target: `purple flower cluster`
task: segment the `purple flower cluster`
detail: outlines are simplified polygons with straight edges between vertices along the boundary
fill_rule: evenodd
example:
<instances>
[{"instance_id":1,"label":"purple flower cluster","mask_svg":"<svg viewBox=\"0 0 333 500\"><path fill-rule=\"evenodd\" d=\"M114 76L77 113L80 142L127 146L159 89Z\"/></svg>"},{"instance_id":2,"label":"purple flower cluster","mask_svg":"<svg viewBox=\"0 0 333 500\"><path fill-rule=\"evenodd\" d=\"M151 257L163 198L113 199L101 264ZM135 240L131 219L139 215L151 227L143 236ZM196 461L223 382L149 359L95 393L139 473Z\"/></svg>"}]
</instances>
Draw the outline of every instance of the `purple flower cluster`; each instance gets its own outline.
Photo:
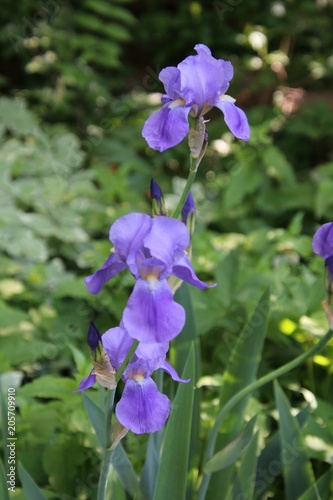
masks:
<instances>
[{"instance_id":1,"label":"purple flower cluster","mask_svg":"<svg viewBox=\"0 0 333 500\"><path fill-rule=\"evenodd\" d=\"M125 384L125 387L120 400L116 406L116 416L122 425L137 434L154 432L163 427L170 411L170 402L167 396L159 392L157 387L151 376L155 370L162 369L170 375L176 382L187 382L189 381L180 379L173 367L166 360L166 354L169 347L168 343L155 343L151 344L145 343L140 343L135 352L122 377ZM112 328L106 331L101 337L94 324L91 324L88 335L88 341L92 351L96 350L97 344L101 343L108 356L113 369L118 371L134 341L123 326ZM97 379L96 369L90 375L82 380L78 390L82 391L93 386Z\"/></svg>"},{"instance_id":2,"label":"purple flower cluster","mask_svg":"<svg viewBox=\"0 0 333 500\"><path fill-rule=\"evenodd\" d=\"M96 294L100 292L105 283L127 267L135 279L135 284L124 311L120 326L109 330L100 338L95 326L91 325L88 336L88 341L92 351L96 352L96 346L100 343L107 358L112 386L114 373L121 366L135 339L140 342L122 377L125 385L122 396L116 407L116 415L122 425L136 433L155 432L163 426L169 414L170 404L168 397L159 392L151 376L156 369L165 370L175 381L188 382L180 379L175 370L166 361L166 354L169 348L169 341L180 333L185 323L185 310L181 305L175 302L167 278L172 275L201 289L209 287L197 277L187 256L187 249L190 244L190 232L182 221L164 216L151 217L141 213L131 213L117 219L111 227L109 237L115 248L102 267L84 280L89 292ZM94 369L89 376L81 381L79 391L89 388L97 381L108 379L103 361L100 365L94 364ZM188 205L194 210L193 198L189 199Z\"/></svg>"},{"instance_id":3,"label":"purple flower cluster","mask_svg":"<svg viewBox=\"0 0 333 500\"><path fill-rule=\"evenodd\" d=\"M195 48L197 55L188 57L177 66L164 68L159 75L159 79L164 85L166 93L160 98L163 104L162 108L151 115L145 123L142 134L151 148L159 151L163 151L176 145L182 141L189 132L189 126L188 119L189 115L199 119L213 107L220 109L223 113L226 124L235 136L245 141L249 140L249 126L245 113L235 105L235 99L225 93L233 76L233 68L231 62L220 59L214 59L209 48L203 44L197 44Z\"/></svg>"},{"instance_id":4,"label":"purple flower cluster","mask_svg":"<svg viewBox=\"0 0 333 500\"><path fill-rule=\"evenodd\" d=\"M114 251L108 258L103 266L85 280L89 292L95 294L99 293L105 283L127 267L136 280L133 291L123 313L123 324L130 337L146 343L161 342L168 342L179 334L185 324L185 312L182 306L174 301L172 292L166 280L171 274L201 289L205 289L208 285L198 279L187 256L186 251L190 243L190 234L184 223L176 219L160 216L154 218L142 213L132 213L121 217L111 226L109 237L114 246Z\"/></svg>"}]
</instances>

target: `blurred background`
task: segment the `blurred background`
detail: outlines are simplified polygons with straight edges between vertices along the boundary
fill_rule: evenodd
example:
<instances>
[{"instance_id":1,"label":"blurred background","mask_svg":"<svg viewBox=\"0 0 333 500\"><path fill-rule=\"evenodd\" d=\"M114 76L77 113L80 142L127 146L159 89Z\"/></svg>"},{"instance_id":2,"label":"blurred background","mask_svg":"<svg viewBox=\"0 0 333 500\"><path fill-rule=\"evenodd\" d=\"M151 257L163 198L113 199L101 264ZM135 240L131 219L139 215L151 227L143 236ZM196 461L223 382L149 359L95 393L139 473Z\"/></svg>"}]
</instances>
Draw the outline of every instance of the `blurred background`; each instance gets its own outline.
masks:
<instances>
[{"instance_id":1,"label":"blurred background","mask_svg":"<svg viewBox=\"0 0 333 500\"><path fill-rule=\"evenodd\" d=\"M193 246L193 264L201 279L218 281L219 286L206 292L190 290L201 345L203 382L202 435L212 426L221 376L236 338L262 291L270 284L272 296L272 315L259 374L264 374L298 355L326 331L326 321L320 305L325 296L323 261L312 253L311 239L319 224L333 220L333 1L325 0L248 1L244 0L203 1L147 0L26 0L22 2L2 1L0 49L0 247L0 366L3 391L9 385L22 386L17 395L18 456L40 487L49 491L49 498L88 498L96 484L96 474L86 479L99 461L96 444L79 395L72 393L91 369L85 334L92 319L102 332L118 324L133 283L127 273L121 274L97 296L89 295L82 280L104 262L110 250L107 231L116 218L131 211L150 212L149 185L152 176L161 185L170 209L174 206L189 168L187 141L161 154L150 149L140 134L145 120L159 105L162 86L157 77L163 66L174 66L193 53L195 43L208 44L214 57L231 60L236 72L228 91L247 114L251 128L251 140L246 144L232 138L218 110L209 113L209 145L193 188L198 214ZM332 347L284 379L292 405L300 408L309 395L317 394L317 415L310 417L307 448L317 473L325 472L333 456L333 419ZM145 453L146 437L130 435L125 445L139 470ZM271 387L264 387L258 397L267 410L267 434L274 428ZM271 489L279 496L279 479Z\"/></svg>"}]
</instances>

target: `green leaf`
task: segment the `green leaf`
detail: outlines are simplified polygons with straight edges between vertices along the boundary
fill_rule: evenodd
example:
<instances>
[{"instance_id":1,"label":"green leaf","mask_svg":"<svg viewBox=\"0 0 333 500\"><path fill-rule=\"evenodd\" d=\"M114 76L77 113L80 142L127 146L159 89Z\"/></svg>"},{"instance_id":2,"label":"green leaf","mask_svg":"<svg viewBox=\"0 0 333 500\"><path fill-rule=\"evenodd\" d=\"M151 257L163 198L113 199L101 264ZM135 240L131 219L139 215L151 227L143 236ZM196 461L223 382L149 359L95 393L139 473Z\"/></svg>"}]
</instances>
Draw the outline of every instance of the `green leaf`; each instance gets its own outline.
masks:
<instances>
[{"instance_id":1,"label":"green leaf","mask_svg":"<svg viewBox=\"0 0 333 500\"><path fill-rule=\"evenodd\" d=\"M255 485L255 481L254 481L257 462L257 456L258 438L259 434L257 431L253 437L252 437L250 442L244 453L233 485L232 494L232 499L237 500L241 498L252 499Z\"/></svg>"},{"instance_id":2,"label":"green leaf","mask_svg":"<svg viewBox=\"0 0 333 500\"><path fill-rule=\"evenodd\" d=\"M333 491L332 487L331 482L333 478L333 466L331 466L329 470L325 473L303 494L297 500L318 500L319 497L322 500L330 500L332 497Z\"/></svg>"},{"instance_id":3,"label":"green leaf","mask_svg":"<svg viewBox=\"0 0 333 500\"><path fill-rule=\"evenodd\" d=\"M122 446L121 443L117 445L112 458L112 465L117 473L121 483L126 490L131 494L133 498L141 498L140 486L135 472L132 464Z\"/></svg>"},{"instance_id":4,"label":"green leaf","mask_svg":"<svg viewBox=\"0 0 333 500\"><path fill-rule=\"evenodd\" d=\"M261 357L262 349L266 333L269 313L269 290L266 290L260 299L252 316L243 329L232 352L229 364L225 372L220 395L219 408L222 409L227 402L238 392L256 380L257 372ZM237 404L233 408L225 417L220 428L220 434L217 440L217 448L221 449L232 441L243 428L247 406L250 396L244 398ZM232 466L224 470L215 473L211 479L206 474L201 487L202 491L206 489L210 480L209 495L213 495L213 491L220 491L226 484L230 484L232 470ZM216 435L212 432L208 438L207 445L208 449L216 449Z\"/></svg>"},{"instance_id":5,"label":"green leaf","mask_svg":"<svg viewBox=\"0 0 333 500\"><path fill-rule=\"evenodd\" d=\"M204 466L204 473L212 473L230 466L232 463L233 465L249 444L252 439L253 435L254 428L256 421L257 417L255 416L247 423L243 431L230 443L224 448L213 456Z\"/></svg>"},{"instance_id":6,"label":"green leaf","mask_svg":"<svg viewBox=\"0 0 333 500\"><path fill-rule=\"evenodd\" d=\"M145 499L150 500L153 498L157 475L158 471L160 451L163 437L163 430L159 431L160 432L150 434L148 441L145 461L141 476L141 488Z\"/></svg>"},{"instance_id":7,"label":"green leaf","mask_svg":"<svg viewBox=\"0 0 333 500\"><path fill-rule=\"evenodd\" d=\"M270 488L275 478L279 477L282 467L282 463L280 459L281 450L280 441L280 431L277 431L269 440L265 447L262 450L259 456L257 464L256 482L255 499L260 500L265 497L266 493ZM308 420L310 413L310 406L305 406L296 416L297 421L301 427L304 427Z\"/></svg>"},{"instance_id":8,"label":"green leaf","mask_svg":"<svg viewBox=\"0 0 333 500\"><path fill-rule=\"evenodd\" d=\"M20 462L18 464L18 472L19 476L22 486L24 492L27 500L46 500L46 498L32 478Z\"/></svg>"},{"instance_id":9,"label":"green leaf","mask_svg":"<svg viewBox=\"0 0 333 500\"><path fill-rule=\"evenodd\" d=\"M184 500L185 496L191 431L194 390L195 365L194 354L194 348L192 347L189 353L187 362L182 377L184 379L192 378L188 384L180 383L173 403L171 412L164 436L161 453L161 458L159 467L154 495L154 500Z\"/></svg>"},{"instance_id":10,"label":"green leaf","mask_svg":"<svg viewBox=\"0 0 333 500\"><path fill-rule=\"evenodd\" d=\"M2 460L0 460L0 498L4 500L10 500L8 489L7 479L6 476L4 468L2 462Z\"/></svg>"},{"instance_id":11,"label":"green leaf","mask_svg":"<svg viewBox=\"0 0 333 500\"><path fill-rule=\"evenodd\" d=\"M21 310L7 305L4 301L0 300L0 309L1 325L1 329L3 329L17 325L21 322L26 321L30 319L26 313Z\"/></svg>"},{"instance_id":12,"label":"green leaf","mask_svg":"<svg viewBox=\"0 0 333 500\"><path fill-rule=\"evenodd\" d=\"M262 154L264 163L266 166L268 171L268 175L278 180L279 182L284 183L291 185L295 184L295 175L291 164L287 160L279 148L270 145L264 149Z\"/></svg>"},{"instance_id":13,"label":"green leaf","mask_svg":"<svg viewBox=\"0 0 333 500\"><path fill-rule=\"evenodd\" d=\"M91 423L94 429L100 444L104 449L106 444L105 441L105 417L103 411L82 391L82 397L85 408Z\"/></svg>"},{"instance_id":14,"label":"green leaf","mask_svg":"<svg viewBox=\"0 0 333 500\"><path fill-rule=\"evenodd\" d=\"M46 375L42 377L37 379L36 379L20 388L19 393L20 397L26 397L51 398L64 400L66 401L70 397L75 397L72 393L77 389L77 385L75 380L63 377L57 377L50 375Z\"/></svg>"},{"instance_id":15,"label":"green leaf","mask_svg":"<svg viewBox=\"0 0 333 500\"><path fill-rule=\"evenodd\" d=\"M277 381L274 384L274 389L275 397L280 419L279 421L281 448L281 458L283 465L284 478L285 484L286 500L293 500L298 497L314 484L314 477L310 462L308 459L302 438L300 427L296 419L291 413L291 409L288 400Z\"/></svg>"}]
</instances>

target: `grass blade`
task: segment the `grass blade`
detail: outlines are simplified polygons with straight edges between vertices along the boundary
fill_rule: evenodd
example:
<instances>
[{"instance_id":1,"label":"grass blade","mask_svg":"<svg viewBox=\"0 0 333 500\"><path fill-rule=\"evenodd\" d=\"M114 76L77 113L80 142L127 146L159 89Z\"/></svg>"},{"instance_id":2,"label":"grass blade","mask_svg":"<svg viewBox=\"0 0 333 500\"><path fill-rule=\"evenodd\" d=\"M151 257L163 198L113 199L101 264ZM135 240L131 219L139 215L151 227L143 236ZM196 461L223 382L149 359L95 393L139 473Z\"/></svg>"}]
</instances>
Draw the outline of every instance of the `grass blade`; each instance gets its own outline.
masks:
<instances>
[{"instance_id":1,"label":"grass blade","mask_svg":"<svg viewBox=\"0 0 333 500\"><path fill-rule=\"evenodd\" d=\"M247 424L242 432L230 443L224 448L213 456L206 464L203 470L208 473L212 473L230 466L230 465L234 464L249 444L253 436L254 427L256 422L257 417L253 417Z\"/></svg>"},{"instance_id":2,"label":"grass blade","mask_svg":"<svg viewBox=\"0 0 333 500\"><path fill-rule=\"evenodd\" d=\"M224 376L223 384L221 389L219 407L221 409L237 393L245 387L256 380L258 367L260 362L262 349L266 333L269 313L269 290L266 290L261 297L250 319L244 327L232 352L230 361ZM244 421L248 402L250 396L246 396L228 412L219 428L215 425L210 434L207 441L206 458L210 458L213 454L216 447L220 449L224 447L233 440L241 431L244 425ZM200 499L205 498L208 485L209 483L209 492L208 497L214 497L214 492L224 490L226 484L231 484L231 475L233 471L232 466L216 473L211 478L205 474L200 488Z\"/></svg>"},{"instance_id":3,"label":"grass blade","mask_svg":"<svg viewBox=\"0 0 333 500\"><path fill-rule=\"evenodd\" d=\"M257 431L252 438L242 457L240 465L234 482L231 496L233 500L237 500L242 498L252 500L254 491L255 483L255 475L257 463L257 459L258 437L259 433Z\"/></svg>"},{"instance_id":4,"label":"grass blade","mask_svg":"<svg viewBox=\"0 0 333 500\"><path fill-rule=\"evenodd\" d=\"M162 447L161 457L153 500L184 500L186 493L186 489L190 443L194 389L195 363L193 345L188 355L188 359L181 378L192 378L188 384L180 383L173 403L171 412L164 436Z\"/></svg>"},{"instance_id":5,"label":"grass blade","mask_svg":"<svg viewBox=\"0 0 333 500\"><path fill-rule=\"evenodd\" d=\"M83 401L87 414L94 429L99 442L103 449L105 448L105 425L104 418L105 420L104 414L100 407L99 407L82 391L82 397Z\"/></svg>"},{"instance_id":6,"label":"grass blade","mask_svg":"<svg viewBox=\"0 0 333 500\"><path fill-rule=\"evenodd\" d=\"M46 498L28 472L25 469L21 463L18 463L18 472L21 483L25 496L27 500L46 500Z\"/></svg>"},{"instance_id":7,"label":"grass blade","mask_svg":"<svg viewBox=\"0 0 333 500\"><path fill-rule=\"evenodd\" d=\"M288 399L282 390L277 381L275 381L274 386L275 399L279 414L280 439L281 445L281 459L283 466L286 496L286 500L293 500L305 492L315 481L311 465L306 453L303 443L300 427L295 417L291 415L291 410Z\"/></svg>"}]
</instances>

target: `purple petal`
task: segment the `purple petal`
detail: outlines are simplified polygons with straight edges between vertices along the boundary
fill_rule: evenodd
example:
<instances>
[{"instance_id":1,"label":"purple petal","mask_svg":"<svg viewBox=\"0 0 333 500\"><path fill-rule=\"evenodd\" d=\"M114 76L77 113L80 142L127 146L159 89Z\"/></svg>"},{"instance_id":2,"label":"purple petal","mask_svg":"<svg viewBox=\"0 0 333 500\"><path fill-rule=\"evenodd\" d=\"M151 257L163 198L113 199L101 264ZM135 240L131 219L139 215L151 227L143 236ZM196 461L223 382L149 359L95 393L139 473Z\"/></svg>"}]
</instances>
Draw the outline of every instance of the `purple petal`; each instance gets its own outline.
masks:
<instances>
[{"instance_id":1,"label":"purple petal","mask_svg":"<svg viewBox=\"0 0 333 500\"><path fill-rule=\"evenodd\" d=\"M99 343L101 342L101 336L96 326L93 322L91 322L89 328L87 339L88 344L92 352L95 353Z\"/></svg>"},{"instance_id":2,"label":"purple petal","mask_svg":"<svg viewBox=\"0 0 333 500\"><path fill-rule=\"evenodd\" d=\"M225 93L229 85L229 83L233 77L234 73L233 67L230 61L226 61L221 59L218 59L218 61L221 65L223 69L224 73L224 80L221 84L220 91L221 94ZM201 53L206 55L211 56L211 52L210 50L206 45L202 44L197 44L194 48L197 52L199 54Z\"/></svg>"},{"instance_id":3,"label":"purple petal","mask_svg":"<svg viewBox=\"0 0 333 500\"><path fill-rule=\"evenodd\" d=\"M122 425L137 434L151 433L157 431L163 427L169 415L170 409L170 402L166 395L159 392L157 387L152 379L149 377L139 382L131 379L127 379L122 396L115 410L117 418Z\"/></svg>"},{"instance_id":4,"label":"purple petal","mask_svg":"<svg viewBox=\"0 0 333 500\"><path fill-rule=\"evenodd\" d=\"M178 335L184 326L185 320L185 312L182 306L174 301L172 293L168 284L165 280L149 282L142 279L138 279L124 311L123 316L123 324L131 337L146 343L162 343L167 342Z\"/></svg>"},{"instance_id":5,"label":"purple petal","mask_svg":"<svg viewBox=\"0 0 333 500\"><path fill-rule=\"evenodd\" d=\"M125 329L121 327L116 327L108 330L103 334L102 339L103 346L107 352L108 356L109 356L112 367L118 370L125 358L133 343L133 338L130 337Z\"/></svg>"},{"instance_id":6,"label":"purple petal","mask_svg":"<svg viewBox=\"0 0 333 500\"><path fill-rule=\"evenodd\" d=\"M224 118L225 122L234 136L245 141L249 141L250 131L248 121L245 113L232 102L222 99L214 103L214 106L220 109L224 114Z\"/></svg>"},{"instance_id":7,"label":"purple petal","mask_svg":"<svg viewBox=\"0 0 333 500\"><path fill-rule=\"evenodd\" d=\"M209 49L201 44L197 46L198 55L188 57L178 65L181 75L181 93L185 98L187 103L196 104L201 112L206 103L212 105L218 98L221 92L221 88L227 90L229 81L226 77L225 66L225 61L216 59L208 53ZM227 74L231 72L228 69Z\"/></svg>"},{"instance_id":8,"label":"purple petal","mask_svg":"<svg viewBox=\"0 0 333 500\"><path fill-rule=\"evenodd\" d=\"M160 216L153 219L152 228L144 241L144 246L149 249L152 256L157 258L164 262L169 266L177 259L183 255L184 251L190 244L190 235L187 227L179 220L162 216Z\"/></svg>"},{"instance_id":9,"label":"purple petal","mask_svg":"<svg viewBox=\"0 0 333 500\"><path fill-rule=\"evenodd\" d=\"M87 389L91 387L95 384L96 380L96 375L94 375L93 376L92 371L89 376L82 379L79 385L79 388L75 391L73 392L80 392Z\"/></svg>"},{"instance_id":10,"label":"purple petal","mask_svg":"<svg viewBox=\"0 0 333 500\"><path fill-rule=\"evenodd\" d=\"M180 72L178 68L174 67L167 67L162 70L159 75L159 79L164 85L167 96L164 96L172 100L178 99L180 96L179 91L180 93Z\"/></svg>"},{"instance_id":11,"label":"purple petal","mask_svg":"<svg viewBox=\"0 0 333 500\"><path fill-rule=\"evenodd\" d=\"M322 257L322 258L327 259L333 255L333 222L329 222L322 225L316 232L313 238L312 245L314 252Z\"/></svg>"},{"instance_id":12,"label":"purple petal","mask_svg":"<svg viewBox=\"0 0 333 500\"><path fill-rule=\"evenodd\" d=\"M192 192L190 191L187 197L181 213L182 221L185 225L186 225L188 218L191 214L195 214L196 210L195 204Z\"/></svg>"},{"instance_id":13,"label":"purple petal","mask_svg":"<svg viewBox=\"0 0 333 500\"><path fill-rule=\"evenodd\" d=\"M182 257L172 269L172 273L177 277L182 280L201 289L211 288L216 286L216 284L209 285L199 279L196 275L194 271L191 263L186 257Z\"/></svg>"},{"instance_id":14,"label":"purple petal","mask_svg":"<svg viewBox=\"0 0 333 500\"><path fill-rule=\"evenodd\" d=\"M149 232L152 222L152 218L146 214L142 213L131 213L117 219L111 227L109 234L109 239L114 245L116 253L120 255L122 259L126 261L132 273L135 274L136 270L135 261L135 255L137 251L141 246L145 235Z\"/></svg>"},{"instance_id":15,"label":"purple petal","mask_svg":"<svg viewBox=\"0 0 333 500\"><path fill-rule=\"evenodd\" d=\"M161 366L161 368L171 376L173 380L179 382L187 383L192 379L181 379L174 368L167 362L165 360L164 362Z\"/></svg>"},{"instance_id":16,"label":"purple petal","mask_svg":"<svg viewBox=\"0 0 333 500\"><path fill-rule=\"evenodd\" d=\"M117 253L112 253L108 258L101 268L96 271L91 275L84 279L86 285L89 292L93 294L98 294L102 289L104 284L109 280L126 268L126 263L122 259Z\"/></svg>"},{"instance_id":17,"label":"purple petal","mask_svg":"<svg viewBox=\"0 0 333 500\"><path fill-rule=\"evenodd\" d=\"M148 365L149 374L161 367L165 361L166 354L169 348L169 342L163 343L143 343L141 342L135 352L136 356L141 360L145 360Z\"/></svg>"},{"instance_id":18,"label":"purple petal","mask_svg":"<svg viewBox=\"0 0 333 500\"><path fill-rule=\"evenodd\" d=\"M178 106L177 100L167 103L159 110L153 113L146 121L143 128L142 134L151 148L161 152L176 145L182 141L189 131L188 116L191 106L186 106L180 101Z\"/></svg>"}]
</instances>

